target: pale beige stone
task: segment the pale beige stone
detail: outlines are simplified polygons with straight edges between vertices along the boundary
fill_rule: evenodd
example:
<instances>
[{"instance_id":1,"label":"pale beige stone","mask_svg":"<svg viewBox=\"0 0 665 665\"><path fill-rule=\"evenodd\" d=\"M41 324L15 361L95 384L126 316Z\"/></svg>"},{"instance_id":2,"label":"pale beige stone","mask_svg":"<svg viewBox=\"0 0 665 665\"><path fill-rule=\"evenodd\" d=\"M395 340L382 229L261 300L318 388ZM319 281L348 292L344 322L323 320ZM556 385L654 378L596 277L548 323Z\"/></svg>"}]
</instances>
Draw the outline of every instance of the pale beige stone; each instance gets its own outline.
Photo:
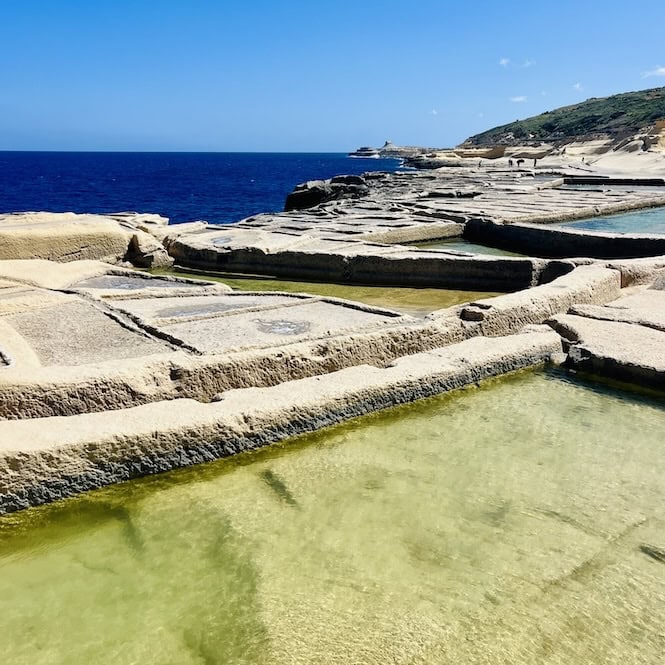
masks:
<instances>
[{"instance_id":1,"label":"pale beige stone","mask_svg":"<svg viewBox=\"0 0 665 665\"><path fill-rule=\"evenodd\" d=\"M205 404L191 400L160 402L118 411L50 418L0 422L0 513L56 499L130 477L139 469L144 474L204 461L263 445L373 411L458 388L494 376L545 362L560 349L559 336L552 332L534 332L495 340L476 338L437 352L404 357L384 369L362 366L266 388L253 388L226 392L222 400Z\"/></svg>"}]
</instances>

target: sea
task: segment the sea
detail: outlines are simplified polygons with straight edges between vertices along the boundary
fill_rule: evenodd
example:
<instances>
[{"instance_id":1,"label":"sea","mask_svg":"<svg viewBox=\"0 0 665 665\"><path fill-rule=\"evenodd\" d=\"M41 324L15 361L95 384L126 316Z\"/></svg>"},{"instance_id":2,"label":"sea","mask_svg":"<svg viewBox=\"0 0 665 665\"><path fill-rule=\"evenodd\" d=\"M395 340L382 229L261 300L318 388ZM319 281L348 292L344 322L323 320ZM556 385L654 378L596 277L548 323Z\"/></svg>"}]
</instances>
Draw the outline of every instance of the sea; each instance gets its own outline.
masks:
<instances>
[{"instance_id":1,"label":"sea","mask_svg":"<svg viewBox=\"0 0 665 665\"><path fill-rule=\"evenodd\" d=\"M287 195L295 185L308 180L323 179L342 174L360 174L366 171L395 171L401 167L401 160L350 158L344 153L283 153L51 152L0 152L0 213L28 211L76 212L103 213L122 211L157 213L169 218L173 224L202 219L211 223L230 223L257 213L282 211Z\"/></svg>"}]
</instances>

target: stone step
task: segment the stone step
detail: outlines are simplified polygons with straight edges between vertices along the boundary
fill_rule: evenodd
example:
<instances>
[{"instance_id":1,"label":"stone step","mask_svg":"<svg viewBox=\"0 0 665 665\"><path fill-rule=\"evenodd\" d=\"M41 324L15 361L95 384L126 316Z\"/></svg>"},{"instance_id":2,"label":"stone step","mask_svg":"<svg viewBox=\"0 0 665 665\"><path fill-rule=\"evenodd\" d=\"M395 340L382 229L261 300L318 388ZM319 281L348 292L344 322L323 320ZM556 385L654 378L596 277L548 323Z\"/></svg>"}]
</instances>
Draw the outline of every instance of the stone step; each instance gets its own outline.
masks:
<instances>
[{"instance_id":1,"label":"stone step","mask_svg":"<svg viewBox=\"0 0 665 665\"><path fill-rule=\"evenodd\" d=\"M569 313L588 318L637 324L658 330L665 331L665 291L649 289L643 289L638 292L626 296L602 306L584 305L577 305L571 309Z\"/></svg>"},{"instance_id":2,"label":"stone step","mask_svg":"<svg viewBox=\"0 0 665 665\"><path fill-rule=\"evenodd\" d=\"M640 325L616 321L602 320L569 314L554 316L550 321L551 326L570 343L566 362L569 366L601 376L659 390L665 390L665 332Z\"/></svg>"}]
</instances>

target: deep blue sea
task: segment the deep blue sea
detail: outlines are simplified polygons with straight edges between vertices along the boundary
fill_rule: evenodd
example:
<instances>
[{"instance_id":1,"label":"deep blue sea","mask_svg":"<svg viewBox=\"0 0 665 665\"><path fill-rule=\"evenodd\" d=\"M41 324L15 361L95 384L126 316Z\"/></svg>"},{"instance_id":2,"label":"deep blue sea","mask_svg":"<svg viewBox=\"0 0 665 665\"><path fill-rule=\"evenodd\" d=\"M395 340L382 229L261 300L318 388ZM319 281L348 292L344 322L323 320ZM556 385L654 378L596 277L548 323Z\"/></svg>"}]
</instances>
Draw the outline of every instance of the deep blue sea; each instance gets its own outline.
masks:
<instances>
[{"instance_id":1,"label":"deep blue sea","mask_svg":"<svg viewBox=\"0 0 665 665\"><path fill-rule=\"evenodd\" d=\"M343 174L357 174L371 170L396 170L400 163L391 159L352 159L341 153L162 153L24 152L0 152L0 212L33 211L111 212L128 210L161 214L176 222L203 220L215 223L236 221L255 213L282 210L287 194L300 182Z\"/></svg>"}]
</instances>

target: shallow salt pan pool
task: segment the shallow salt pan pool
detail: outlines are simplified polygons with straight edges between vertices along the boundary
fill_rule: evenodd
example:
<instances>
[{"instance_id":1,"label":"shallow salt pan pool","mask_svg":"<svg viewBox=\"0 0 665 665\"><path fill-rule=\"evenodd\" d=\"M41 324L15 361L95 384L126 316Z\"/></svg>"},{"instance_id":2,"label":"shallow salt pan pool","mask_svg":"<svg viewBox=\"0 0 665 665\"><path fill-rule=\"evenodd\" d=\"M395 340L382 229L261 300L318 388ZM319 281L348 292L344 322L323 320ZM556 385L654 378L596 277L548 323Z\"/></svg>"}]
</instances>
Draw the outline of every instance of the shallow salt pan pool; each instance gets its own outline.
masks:
<instances>
[{"instance_id":1,"label":"shallow salt pan pool","mask_svg":"<svg viewBox=\"0 0 665 665\"><path fill-rule=\"evenodd\" d=\"M436 249L445 251L462 252L473 254L496 256L507 256L518 257L524 255L509 251L467 241L461 238L453 238L451 239L416 244L412 246L423 249Z\"/></svg>"},{"instance_id":2,"label":"shallow salt pan pool","mask_svg":"<svg viewBox=\"0 0 665 665\"><path fill-rule=\"evenodd\" d=\"M340 284L269 279L258 277L244 277L225 275L213 276L196 274L178 270L171 270L160 274L170 274L183 277L194 277L200 279L223 282L235 290L248 291L278 291L290 293L306 293L328 297L340 298L359 302L373 306L386 308L416 317L422 317L433 311L480 299L501 295L499 292L486 292L431 288L414 288Z\"/></svg>"},{"instance_id":3,"label":"shallow salt pan pool","mask_svg":"<svg viewBox=\"0 0 665 665\"><path fill-rule=\"evenodd\" d=\"M586 230L607 232L640 234L644 233L655 234L665 234L665 207L660 207L607 216L562 223L561 226Z\"/></svg>"},{"instance_id":4,"label":"shallow salt pan pool","mask_svg":"<svg viewBox=\"0 0 665 665\"><path fill-rule=\"evenodd\" d=\"M0 519L0 625L2 661L14 665L113 663L169 664L452 663L661 663L665 647L665 564L658 556L665 548L665 411L661 402L570 381L564 374L529 372L473 389L386 412L236 458L132 482Z\"/></svg>"}]
</instances>

